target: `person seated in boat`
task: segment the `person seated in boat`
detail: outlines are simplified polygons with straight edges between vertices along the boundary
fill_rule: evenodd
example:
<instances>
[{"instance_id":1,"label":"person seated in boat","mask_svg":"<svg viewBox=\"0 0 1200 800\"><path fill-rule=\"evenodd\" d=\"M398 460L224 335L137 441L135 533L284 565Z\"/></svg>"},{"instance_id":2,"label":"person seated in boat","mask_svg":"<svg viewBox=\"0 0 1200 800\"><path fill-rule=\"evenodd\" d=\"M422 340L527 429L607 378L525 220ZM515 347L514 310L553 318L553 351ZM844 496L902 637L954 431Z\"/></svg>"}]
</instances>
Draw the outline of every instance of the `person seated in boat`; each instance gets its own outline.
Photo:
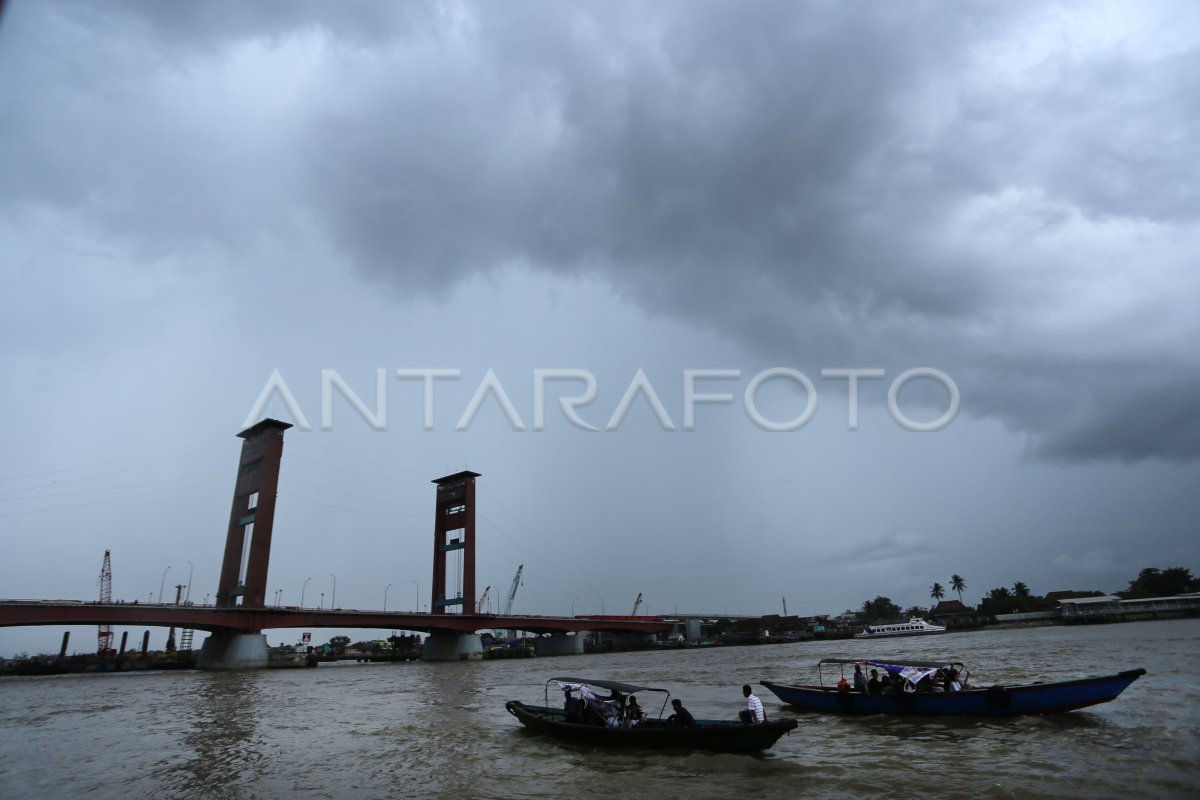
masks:
<instances>
[{"instance_id":1,"label":"person seated in boat","mask_svg":"<svg viewBox=\"0 0 1200 800\"><path fill-rule=\"evenodd\" d=\"M598 696L587 687L581 687L579 691L581 704L580 710L580 722L587 725L606 726L609 719L614 713L610 701Z\"/></svg>"},{"instance_id":2,"label":"person seated in boat","mask_svg":"<svg viewBox=\"0 0 1200 800\"><path fill-rule=\"evenodd\" d=\"M861 670L861 666L856 663L854 667L853 684L853 690L857 692L861 692L865 693L867 690L867 681Z\"/></svg>"},{"instance_id":3,"label":"person seated in boat","mask_svg":"<svg viewBox=\"0 0 1200 800\"><path fill-rule=\"evenodd\" d=\"M644 719L644 714L637 701L635 695L630 695L627 700L626 709L626 727L634 727L640 724Z\"/></svg>"},{"instance_id":4,"label":"person seated in boat","mask_svg":"<svg viewBox=\"0 0 1200 800\"><path fill-rule=\"evenodd\" d=\"M849 692L851 689L851 685L843 675L839 680L836 686L836 690L840 693Z\"/></svg>"},{"instance_id":5,"label":"person seated in boat","mask_svg":"<svg viewBox=\"0 0 1200 800\"><path fill-rule=\"evenodd\" d=\"M871 678L867 682L867 692L871 694L880 694L883 690L883 684L880 680L877 669L870 669Z\"/></svg>"},{"instance_id":6,"label":"person seated in boat","mask_svg":"<svg viewBox=\"0 0 1200 800\"><path fill-rule=\"evenodd\" d=\"M583 699L574 697L570 688L564 688L564 701L565 721L571 723L579 723L581 720L581 706L584 705Z\"/></svg>"},{"instance_id":7,"label":"person seated in boat","mask_svg":"<svg viewBox=\"0 0 1200 800\"><path fill-rule=\"evenodd\" d=\"M753 694L750 685L743 685L742 690L747 702L747 708L743 710L739 713L739 717L744 724L761 724L766 722L766 713L761 701Z\"/></svg>"},{"instance_id":8,"label":"person seated in boat","mask_svg":"<svg viewBox=\"0 0 1200 800\"><path fill-rule=\"evenodd\" d=\"M696 726L696 722L693 716L682 704L680 699L676 698L670 701L675 712L668 717L668 723L674 726L680 727L691 728Z\"/></svg>"},{"instance_id":9,"label":"person seated in boat","mask_svg":"<svg viewBox=\"0 0 1200 800\"><path fill-rule=\"evenodd\" d=\"M962 690L963 686L959 680L957 670L949 667L946 671L946 677L945 690L953 692Z\"/></svg>"},{"instance_id":10,"label":"person seated in boat","mask_svg":"<svg viewBox=\"0 0 1200 800\"><path fill-rule=\"evenodd\" d=\"M925 675L915 684L914 691L921 693L927 693L933 691L933 682L932 675Z\"/></svg>"}]
</instances>

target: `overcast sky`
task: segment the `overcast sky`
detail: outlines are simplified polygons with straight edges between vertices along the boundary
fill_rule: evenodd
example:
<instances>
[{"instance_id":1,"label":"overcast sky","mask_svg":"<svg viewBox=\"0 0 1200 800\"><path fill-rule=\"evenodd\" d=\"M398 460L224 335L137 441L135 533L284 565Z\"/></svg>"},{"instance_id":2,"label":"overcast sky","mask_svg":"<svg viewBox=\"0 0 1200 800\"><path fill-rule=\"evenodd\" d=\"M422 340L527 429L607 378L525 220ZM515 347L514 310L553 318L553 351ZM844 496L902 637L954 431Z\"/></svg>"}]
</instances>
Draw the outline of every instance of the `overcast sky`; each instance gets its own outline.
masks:
<instances>
[{"instance_id":1,"label":"overcast sky","mask_svg":"<svg viewBox=\"0 0 1200 800\"><path fill-rule=\"evenodd\" d=\"M962 574L969 604L996 587L1121 590L1143 566L1200 568L1200 271L1200 8L1191 2L1055 3L155 3L11 2L0 22L0 416L0 597L94 599L104 549L112 549L114 597L146 601L191 577L193 602L215 593L242 427L276 369L311 427L287 432L267 595L295 603L398 609L429 603L435 477L470 467L479 478L478 592L504 599L519 563L526 567L513 610L524 613L628 613L641 592L648 612L774 613L839 613L881 593L903 606L930 603L929 586ZM330 430L322 429L321 370L334 370L374 414L381 368L386 420L374 426L335 390ZM546 382L544 425L536 425L534 374L548 368L595 376L595 398L566 415L557 399L586 394L585 378ZM0 630L0 654L57 649L61 629ZM858 384L857 428L852 430L846 378L821 377L831 369L883 370ZM458 369L460 377L436 380L427 410L420 379L397 379L396 370ZM730 396L685 410L685 370L725 370L695 381L696 394ZM512 404L512 419L494 390L468 415L489 370ZM921 367L941 371L959 394L956 416L946 381L896 378ZM262 414L298 423L278 390ZM94 628L77 628L71 649L94 647Z\"/></svg>"}]
</instances>

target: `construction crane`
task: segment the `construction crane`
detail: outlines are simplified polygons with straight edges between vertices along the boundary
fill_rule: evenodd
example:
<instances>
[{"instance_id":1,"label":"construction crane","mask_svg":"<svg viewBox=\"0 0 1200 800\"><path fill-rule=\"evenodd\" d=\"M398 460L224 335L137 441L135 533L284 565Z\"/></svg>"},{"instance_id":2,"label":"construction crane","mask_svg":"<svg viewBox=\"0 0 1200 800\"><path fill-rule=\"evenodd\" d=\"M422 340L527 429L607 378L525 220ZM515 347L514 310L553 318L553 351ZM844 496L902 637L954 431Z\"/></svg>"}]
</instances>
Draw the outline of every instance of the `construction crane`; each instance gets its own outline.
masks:
<instances>
[{"instance_id":1,"label":"construction crane","mask_svg":"<svg viewBox=\"0 0 1200 800\"><path fill-rule=\"evenodd\" d=\"M98 580L100 588L99 595L99 603L108 604L112 602L112 579L110 551L106 550L103 559L102 568ZM102 658L112 657L115 653L112 646L113 634L111 625L105 624L98 627L98 643L97 654Z\"/></svg>"},{"instance_id":2,"label":"construction crane","mask_svg":"<svg viewBox=\"0 0 1200 800\"><path fill-rule=\"evenodd\" d=\"M643 597L642 593L639 593L636 599L632 610L630 616L636 616L638 611L642 605L643 601Z\"/></svg>"},{"instance_id":3,"label":"construction crane","mask_svg":"<svg viewBox=\"0 0 1200 800\"><path fill-rule=\"evenodd\" d=\"M487 601L491 587L489 584L485 589L477 603L476 610L476 614L484 613L487 607Z\"/></svg>"},{"instance_id":4,"label":"construction crane","mask_svg":"<svg viewBox=\"0 0 1200 800\"><path fill-rule=\"evenodd\" d=\"M523 565L519 565L515 575L509 592L507 596L503 611L503 616L508 616L511 612L515 596L521 583L521 577L523 569Z\"/></svg>"},{"instance_id":5,"label":"construction crane","mask_svg":"<svg viewBox=\"0 0 1200 800\"><path fill-rule=\"evenodd\" d=\"M786 597L782 597L783 615L785 617L789 616L788 615Z\"/></svg>"}]
</instances>

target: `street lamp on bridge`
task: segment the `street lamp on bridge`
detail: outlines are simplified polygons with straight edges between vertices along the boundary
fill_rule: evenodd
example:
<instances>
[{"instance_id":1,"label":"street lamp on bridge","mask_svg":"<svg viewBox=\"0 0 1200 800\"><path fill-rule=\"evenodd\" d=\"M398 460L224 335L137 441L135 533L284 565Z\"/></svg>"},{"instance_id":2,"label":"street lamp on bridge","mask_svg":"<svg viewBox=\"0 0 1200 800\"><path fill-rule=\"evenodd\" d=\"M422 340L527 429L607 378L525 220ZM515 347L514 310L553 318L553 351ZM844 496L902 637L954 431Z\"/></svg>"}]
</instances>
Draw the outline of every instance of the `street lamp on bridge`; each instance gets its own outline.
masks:
<instances>
[{"instance_id":1,"label":"street lamp on bridge","mask_svg":"<svg viewBox=\"0 0 1200 800\"><path fill-rule=\"evenodd\" d=\"M324 594L323 591L320 595L319 606L319 610L323 610L323 600Z\"/></svg>"},{"instance_id":2,"label":"street lamp on bridge","mask_svg":"<svg viewBox=\"0 0 1200 800\"><path fill-rule=\"evenodd\" d=\"M163 572L162 577L160 581L159 604L162 604L162 599L163 591L165 583L165 576L171 567L169 564Z\"/></svg>"},{"instance_id":3,"label":"street lamp on bridge","mask_svg":"<svg viewBox=\"0 0 1200 800\"><path fill-rule=\"evenodd\" d=\"M307 584L311 579L311 577L307 577L302 586L302 594L301 592L299 607L302 609L304 606L304 597L305 591Z\"/></svg>"},{"instance_id":4,"label":"street lamp on bridge","mask_svg":"<svg viewBox=\"0 0 1200 800\"><path fill-rule=\"evenodd\" d=\"M333 588L331 596L331 610L336 609L336 576L331 572L330 574L333 579Z\"/></svg>"},{"instance_id":5,"label":"street lamp on bridge","mask_svg":"<svg viewBox=\"0 0 1200 800\"><path fill-rule=\"evenodd\" d=\"M184 601L185 605L190 604L190 586L192 581L193 573L193 567L192 562L188 561L189 569L189 576Z\"/></svg>"},{"instance_id":6,"label":"street lamp on bridge","mask_svg":"<svg viewBox=\"0 0 1200 800\"><path fill-rule=\"evenodd\" d=\"M389 583L385 588L384 594L383 607L383 611L386 612L387 608L387 600L388 590L390 589L391 583Z\"/></svg>"},{"instance_id":7,"label":"street lamp on bridge","mask_svg":"<svg viewBox=\"0 0 1200 800\"><path fill-rule=\"evenodd\" d=\"M420 598L419 585L417 581L409 579L411 583L412 582L416 588L416 605L414 611L419 613L421 605L420 602Z\"/></svg>"}]
</instances>

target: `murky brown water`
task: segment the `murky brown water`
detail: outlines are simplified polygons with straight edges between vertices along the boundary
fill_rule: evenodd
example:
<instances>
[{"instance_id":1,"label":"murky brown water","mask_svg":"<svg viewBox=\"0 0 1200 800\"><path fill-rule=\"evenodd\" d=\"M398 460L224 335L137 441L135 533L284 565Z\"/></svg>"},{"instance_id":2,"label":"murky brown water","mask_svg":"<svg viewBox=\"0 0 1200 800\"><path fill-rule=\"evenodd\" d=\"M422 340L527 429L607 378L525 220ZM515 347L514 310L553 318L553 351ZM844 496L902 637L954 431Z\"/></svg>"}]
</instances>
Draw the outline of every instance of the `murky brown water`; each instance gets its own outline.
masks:
<instances>
[{"instance_id":1,"label":"murky brown water","mask_svg":"<svg viewBox=\"0 0 1200 800\"><path fill-rule=\"evenodd\" d=\"M1200 619L1083 627L976 632L889 642L837 642L452 664L328 665L312 670L229 673L154 673L0 679L0 797L246 797L614 797L1165 798L1200 797ZM545 679L562 674L622 679L670 687L698 717L734 717L742 705L740 687L743 682L808 680L821 657L903 653L912 657L954 655L971 665L979 683L1077 677L1143 666L1150 671L1113 703L1054 717L988 721L800 716L800 727L763 756L610 752L565 745L526 733L503 709L505 699L540 700ZM770 714L788 714L766 690L760 691Z\"/></svg>"}]
</instances>

